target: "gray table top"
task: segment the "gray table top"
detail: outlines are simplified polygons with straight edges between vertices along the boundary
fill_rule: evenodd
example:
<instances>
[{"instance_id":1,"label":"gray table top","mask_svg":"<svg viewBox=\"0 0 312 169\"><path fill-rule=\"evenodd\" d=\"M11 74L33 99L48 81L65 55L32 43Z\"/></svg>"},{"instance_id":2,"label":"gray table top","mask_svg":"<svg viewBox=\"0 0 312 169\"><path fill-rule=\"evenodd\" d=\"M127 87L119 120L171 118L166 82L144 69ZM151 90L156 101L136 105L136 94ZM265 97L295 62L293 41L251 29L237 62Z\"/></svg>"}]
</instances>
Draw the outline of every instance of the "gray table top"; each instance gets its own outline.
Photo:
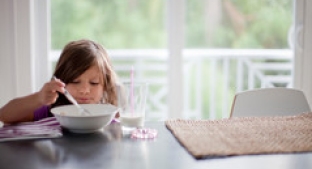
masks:
<instances>
[{"instance_id":1,"label":"gray table top","mask_svg":"<svg viewBox=\"0 0 312 169\"><path fill-rule=\"evenodd\" d=\"M29 140L5 142L0 143L0 169L22 169L26 168L33 169L65 169L92 169L103 168L118 169L122 168L145 169L174 169L225 168L270 168L274 169L283 168L283 169L294 168L298 169L303 168L312 168L312 153L281 154L265 155L250 155L225 157L207 158L198 160L194 158L179 143L165 126L164 122L147 122L145 126L159 130L157 138L150 140L145 140L131 139L129 135L123 134L120 126L117 122L105 127L103 131L90 134L76 134L65 131L63 137L54 139Z\"/></svg>"}]
</instances>

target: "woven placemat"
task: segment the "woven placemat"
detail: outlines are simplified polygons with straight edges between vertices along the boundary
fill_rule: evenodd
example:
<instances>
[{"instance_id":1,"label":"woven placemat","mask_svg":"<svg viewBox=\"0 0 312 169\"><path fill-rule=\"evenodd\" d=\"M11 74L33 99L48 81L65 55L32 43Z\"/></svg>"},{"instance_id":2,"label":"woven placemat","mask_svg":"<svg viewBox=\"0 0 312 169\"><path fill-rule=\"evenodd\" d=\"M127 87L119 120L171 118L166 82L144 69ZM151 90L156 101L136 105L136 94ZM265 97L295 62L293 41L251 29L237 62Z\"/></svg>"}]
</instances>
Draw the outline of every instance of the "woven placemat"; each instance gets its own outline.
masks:
<instances>
[{"instance_id":1,"label":"woven placemat","mask_svg":"<svg viewBox=\"0 0 312 169\"><path fill-rule=\"evenodd\" d=\"M166 126L180 143L197 159L209 156L228 156L237 155L258 154L281 153L307 152L312 150L312 113L304 113L294 116L262 117L236 117L228 119L212 120L192 120L174 119L165 121Z\"/></svg>"}]
</instances>

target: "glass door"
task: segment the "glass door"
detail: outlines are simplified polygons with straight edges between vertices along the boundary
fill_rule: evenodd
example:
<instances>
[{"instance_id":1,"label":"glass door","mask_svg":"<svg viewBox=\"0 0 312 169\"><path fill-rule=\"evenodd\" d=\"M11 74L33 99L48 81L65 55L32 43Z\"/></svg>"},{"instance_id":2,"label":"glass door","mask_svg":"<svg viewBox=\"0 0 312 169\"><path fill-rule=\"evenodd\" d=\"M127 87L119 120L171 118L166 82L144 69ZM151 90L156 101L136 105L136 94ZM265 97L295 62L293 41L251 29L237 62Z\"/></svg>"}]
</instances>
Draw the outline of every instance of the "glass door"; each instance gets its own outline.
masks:
<instances>
[{"instance_id":1,"label":"glass door","mask_svg":"<svg viewBox=\"0 0 312 169\"><path fill-rule=\"evenodd\" d=\"M292 87L293 57L293 50L290 46L288 37L291 32L291 26L293 22L293 0L264 0L260 1L228 0L217 1L213 0L188 0L186 3L186 21L184 57L184 69L183 69L185 89L184 105L185 115L189 118L208 118L212 119L219 118L228 117L233 99L236 92L257 88L280 87Z\"/></svg>"}]
</instances>

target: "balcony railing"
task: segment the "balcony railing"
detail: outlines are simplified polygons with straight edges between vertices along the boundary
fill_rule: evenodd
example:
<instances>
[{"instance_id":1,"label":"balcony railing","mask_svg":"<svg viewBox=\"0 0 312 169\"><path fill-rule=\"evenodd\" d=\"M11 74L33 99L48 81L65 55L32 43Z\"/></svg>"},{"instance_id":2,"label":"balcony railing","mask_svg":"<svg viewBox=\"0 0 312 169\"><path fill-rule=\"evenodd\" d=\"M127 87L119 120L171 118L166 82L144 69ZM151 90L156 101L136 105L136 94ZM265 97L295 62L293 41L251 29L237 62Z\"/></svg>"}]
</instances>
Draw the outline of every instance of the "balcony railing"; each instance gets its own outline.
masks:
<instances>
[{"instance_id":1,"label":"balcony railing","mask_svg":"<svg viewBox=\"0 0 312 169\"><path fill-rule=\"evenodd\" d=\"M183 51L183 92L184 94L183 117L187 118L198 119L202 118L209 119L228 117L235 92L256 88L277 87L292 87L293 54L291 50L254 50L249 49L245 50L237 49L187 49ZM134 66L135 80L141 81L145 81L149 83L149 92L147 112L147 118L150 120L162 120L168 118L168 106L167 102L168 88L168 78L167 76L169 68L167 62L168 54L168 50L154 50L137 49L133 50L109 50L108 52L113 62L116 71L122 81L128 81L130 76L129 73ZM55 62L59 56L60 51L52 51L50 59L51 63Z\"/></svg>"}]
</instances>

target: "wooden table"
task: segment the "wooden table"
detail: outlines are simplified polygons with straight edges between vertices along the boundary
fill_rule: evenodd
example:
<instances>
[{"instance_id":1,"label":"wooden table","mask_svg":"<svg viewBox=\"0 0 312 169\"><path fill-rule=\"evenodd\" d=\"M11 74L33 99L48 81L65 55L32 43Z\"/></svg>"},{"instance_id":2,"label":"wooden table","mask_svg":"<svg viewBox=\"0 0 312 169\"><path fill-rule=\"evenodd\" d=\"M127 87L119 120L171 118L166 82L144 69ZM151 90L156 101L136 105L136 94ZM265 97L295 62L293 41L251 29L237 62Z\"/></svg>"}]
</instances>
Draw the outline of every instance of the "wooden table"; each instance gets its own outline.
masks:
<instances>
[{"instance_id":1,"label":"wooden table","mask_svg":"<svg viewBox=\"0 0 312 169\"><path fill-rule=\"evenodd\" d=\"M124 135L119 124L115 123L109 125L102 131L91 134L75 134L64 131L64 137L53 139L29 140L5 142L0 143L0 168L3 169L79 169L100 169L104 168L113 169L177 169L224 168L254 168L276 169L280 168L287 169L291 168L300 169L312 168L312 153L285 154L263 155L253 155L211 158L197 160L190 155L179 143L165 126L164 122L147 122L146 126L157 129L158 133L157 139L149 140L141 140L131 139L128 135Z\"/></svg>"}]
</instances>

